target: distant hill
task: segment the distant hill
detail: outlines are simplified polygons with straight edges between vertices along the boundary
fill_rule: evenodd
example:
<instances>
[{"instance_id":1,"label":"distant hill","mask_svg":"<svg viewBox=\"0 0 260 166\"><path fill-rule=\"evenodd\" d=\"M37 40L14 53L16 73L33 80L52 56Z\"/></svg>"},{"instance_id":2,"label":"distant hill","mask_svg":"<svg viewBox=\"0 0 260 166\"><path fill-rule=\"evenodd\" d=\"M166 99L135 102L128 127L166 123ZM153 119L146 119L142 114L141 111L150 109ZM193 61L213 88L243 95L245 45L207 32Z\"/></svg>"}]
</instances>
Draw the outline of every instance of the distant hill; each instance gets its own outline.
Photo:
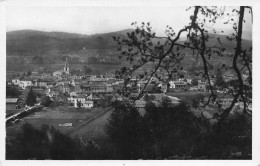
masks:
<instances>
[{"instance_id":1,"label":"distant hill","mask_svg":"<svg viewBox=\"0 0 260 166\"><path fill-rule=\"evenodd\" d=\"M58 32L46 32L30 30L23 30L17 31L7 32L6 43L7 51L7 55L41 55L55 52L60 53L66 52L67 53L76 52L80 51L84 49L113 49L117 47L117 46L112 37L113 36L118 36L125 37L127 32L125 31L114 32L101 34L89 35L76 34L72 33Z\"/></svg>"},{"instance_id":2,"label":"distant hill","mask_svg":"<svg viewBox=\"0 0 260 166\"><path fill-rule=\"evenodd\" d=\"M50 53L73 53L78 52L84 49L93 49L98 50L109 49L114 50L117 46L112 37L115 36L119 36L123 38L126 37L126 33L131 31L134 29L128 29L120 31L107 33L90 35L86 35L73 33L59 32L47 32L31 30L24 30L7 32L6 46L7 48L7 55L23 55L31 56L39 55L37 56L46 55ZM208 40L207 45L212 46L216 44L219 37L223 44L227 49L229 51L233 51L236 43L233 41L231 42L227 40L225 35L214 34L210 34L209 42ZM243 40L243 46L248 47L252 46L252 40Z\"/></svg>"},{"instance_id":3,"label":"distant hill","mask_svg":"<svg viewBox=\"0 0 260 166\"><path fill-rule=\"evenodd\" d=\"M86 38L90 36L86 35L73 33L61 32L49 32L33 30L20 30L18 31L13 31L7 32L7 36L9 40L14 39L25 39L34 36L39 36L52 37L60 39L78 38Z\"/></svg>"}]
</instances>

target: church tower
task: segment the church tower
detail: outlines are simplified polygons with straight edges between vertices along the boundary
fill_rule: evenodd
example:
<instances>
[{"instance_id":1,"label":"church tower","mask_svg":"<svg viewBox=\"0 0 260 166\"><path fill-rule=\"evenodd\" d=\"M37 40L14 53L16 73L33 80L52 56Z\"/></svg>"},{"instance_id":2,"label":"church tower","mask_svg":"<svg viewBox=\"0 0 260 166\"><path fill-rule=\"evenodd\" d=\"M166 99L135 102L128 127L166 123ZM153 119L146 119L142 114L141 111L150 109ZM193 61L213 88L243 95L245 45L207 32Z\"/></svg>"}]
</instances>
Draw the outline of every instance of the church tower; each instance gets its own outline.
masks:
<instances>
[{"instance_id":1,"label":"church tower","mask_svg":"<svg viewBox=\"0 0 260 166\"><path fill-rule=\"evenodd\" d=\"M69 65L67 57L66 60L64 68L64 72L65 74L69 74Z\"/></svg>"}]
</instances>

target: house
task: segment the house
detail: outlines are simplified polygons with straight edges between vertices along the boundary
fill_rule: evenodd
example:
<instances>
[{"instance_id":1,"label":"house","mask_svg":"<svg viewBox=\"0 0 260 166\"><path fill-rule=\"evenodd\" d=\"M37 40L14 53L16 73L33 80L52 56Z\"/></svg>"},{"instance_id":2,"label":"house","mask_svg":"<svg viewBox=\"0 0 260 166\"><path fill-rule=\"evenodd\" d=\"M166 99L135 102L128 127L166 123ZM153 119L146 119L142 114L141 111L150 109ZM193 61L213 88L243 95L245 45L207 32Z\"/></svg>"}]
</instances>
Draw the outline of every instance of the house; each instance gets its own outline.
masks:
<instances>
[{"instance_id":1,"label":"house","mask_svg":"<svg viewBox=\"0 0 260 166\"><path fill-rule=\"evenodd\" d=\"M46 96L49 96L50 98L55 97L58 95L57 91L51 90L52 89L47 89Z\"/></svg>"},{"instance_id":2,"label":"house","mask_svg":"<svg viewBox=\"0 0 260 166\"><path fill-rule=\"evenodd\" d=\"M70 84L64 84L63 87L63 91L62 89L63 93L69 93L75 90L74 89Z\"/></svg>"},{"instance_id":3,"label":"house","mask_svg":"<svg viewBox=\"0 0 260 166\"><path fill-rule=\"evenodd\" d=\"M107 84L112 84L116 82L116 79L114 78L110 78L107 80Z\"/></svg>"},{"instance_id":4,"label":"house","mask_svg":"<svg viewBox=\"0 0 260 166\"><path fill-rule=\"evenodd\" d=\"M168 88L167 89L167 84L163 83L161 84L160 84L157 86L161 88L160 89L162 93L166 93Z\"/></svg>"},{"instance_id":5,"label":"house","mask_svg":"<svg viewBox=\"0 0 260 166\"><path fill-rule=\"evenodd\" d=\"M105 78L90 78L89 83L92 84L105 84L107 81L107 79Z\"/></svg>"},{"instance_id":6,"label":"house","mask_svg":"<svg viewBox=\"0 0 260 166\"><path fill-rule=\"evenodd\" d=\"M189 90L192 91L198 91L198 86L190 86Z\"/></svg>"},{"instance_id":7,"label":"house","mask_svg":"<svg viewBox=\"0 0 260 166\"><path fill-rule=\"evenodd\" d=\"M32 73L31 74L35 76L35 75L39 75L39 72L37 71L32 71Z\"/></svg>"},{"instance_id":8,"label":"house","mask_svg":"<svg viewBox=\"0 0 260 166\"><path fill-rule=\"evenodd\" d=\"M85 96L80 94L72 95L72 92L70 95L70 98L68 98L68 101L73 104L74 107L79 107L83 106L83 104L86 100L85 101Z\"/></svg>"},{"instance_id":9,"label":"house","mask_svg":"<svg viewBox=\"0 0 260 166\"><path fill-rule=\"evenodd\" d=\"M19 103L19 98L6 98L6 108L7 112L9 110L15 110L20 108Z\"/></svg>"},{"instance_id":10,"label":"house","mask_svg":"<svg viewBox=\"0 0 260 166\"><path fill-rule=\"evenodd\" d=\"M74 86L75 92L81 92L81 84L78 82L74 82Z\"/></svg>"},{"instance_id":11,"label":"house","mask_svg":"<svg viewBox=\"0 0 260 166\"><path fill-rule=\"evenodd\" d=\"M83 107L83 102L84 104L86 100L84 95L78 95L74 97L74 107Z\"/></svg>"},{"instance_id":12,"label":"house","mask_svg":"<svg viewBox=\"0 0 260 166\"><path fill-rule=\"evenodd\" d=\"M157 104L162 102L164 98L168 98L171 102L173 104L178 104L180 103L180 99L176 97L165 95L167 94L158 93L160 94L146 94L139 100L137 100L135 101L136 107L145 107L146 102L145 95L147 95L152 98L151 101Z\"/></svg>"},{"instance_id":13,"label":"house","mask_svg":"<svg viewBox=\"0 0 260 166\"><path fill-rule=\"evenodd\" d=\"M71 98L72 96L73 98L77 96L78 94L76 92L72 92L69 94Z\"/></svg>"},{"instance_id":14,"label":"house","mask_svg":"<svg viewBox=\"0 0 260 166\"><path fill-rule=\"evenodd\" d=\"M93 83L91 84L90 85L91 92L96 93L105 93L106 91L106 84L100 83L94 83L96 84Z\"/></svg>"},{"instance_id":15,"label":"house","mask_svg":"<svg viewBox=\"0 0 260 166\"><path fill-rule=\"evenodd\" d=\"M82 92L91 92L91 88L89 84L83 83L80 85L81 91Z\"/></svg>"},{"instance_id":16,"label":"house","mask_svg":"<svg viewBox=\"0 0 260 166\"><path fill-rule=\"evenodd\" d=\"M201 91L206 92L206 83L204 82L199 82L198 85L198 90Z\"/></svg>"},{"instance_id":17,"label":"house","mask_svg":"<svg viewBox=\"0 0 260 166\"><path fill-rule=\"evenodd\" d=\"M56 77L61 77L63 73L63 70L61 70L53 72L53 76Z\"/></svg>"},{"instance_id":18,"label":"house","mask_svg":"<svg viewBox=\"0 0 260 166\"><path fill-rule=\"evenodd\" d=\"M189 84L192 84L192 78L186 78L186 82Z\"/></svg>"},{"instance_id":19,"label":"house","mask_svg":"<svg viewBox=\"0 0 260 166\"><path fill-rule=\"evenodd\" d=\"M113 86L114 92L119 93L123 92L124 87L124 83L117 83L119 82L112 84Z\"/></svg>"},{"instance_id":20,"label":"house","mask_svg":"<svg viewBox=\"0 0 260 166\"><path fill-rule=\"evenodd\" d=\"M86 100L84 104L83 102L83 107L86 108L93 108L94 106L94 102L89 100L87 100L87 102Z\"/></svg>"},{"instance_id":21,"label":"house","mask_svg":"<svg viewBox=\"0 0 260 166\"><path fill-rule=\"evenodd\" d=\"M31 79L29 78L24 78L20 80L20 82L19 86L24 89L29 86L32 86L33 85Z\"/></svg>"},{"instance_id":22,"label":"house","mask_svg":"<svg viewBox=\"0 0 260 166\"><path fill-rule=\"evenodd\" d=\"M180 80L178 81L170 81L169 84L170 85L169 88L170 91L184 91L188 89L188 86L186 82Z\"/></svg>"},{"instance_id":23,"label":"house","mask_svg":"<svg viewBox=\"0 0 260 166\"><path fill-rule=\"evenodd\" d=\"M233 97L228 95L226 96L225 96L218 100L217 102L223 106L225 108L231 105L232 101L233 101Z\"/></svg>"},{"instance_id":24,"label":"house","mask_svg":"<svg viewBox=\"0 0 260 166\"><path fill-rule=\"evenodd\" d=\"M14 85L19 85L20 83L20 79L19 78L15 78L11 80Z\"/></svg>"},{"instance_id":25,"label":"house","mask_svg":"<svg viewBox=\"0 0 260 166\"><path fill-rule=\"evenodd\" d=\"M92 93L90 94L83 94L86 96L86 100L93 100L93 94Z\"/></svg>"},{"instance_id":26,"label":"house","mask_svg":"<svg viewBox=\"0 0 260 166\"><path fill-rule=\"evenodd\" d=\"M148 95L151 99L151 100L157 107L162 102L164 98L168 98L171 102L172 104L177 105L180 103L180 99L176 97L170 96L160 93L158 94L146 94L139 100L136 100L135 103L135 107L137 108L141 115L144 115L145 111L145 107L147 102L145 98L147 97L145 95Z\"/></svg>"},{"instance_id":27,"label":"house","mask_svg":"<svg viewBox=\"0 0 260 166\"><path fill-rule=\"evenodd\" d=\"M232 72L228 71L224 73L223 76L223 77L226 83L227 82L233 80L236 78L234 74Z\"/></svg>"},{"instance_id":28,"label":"house","mask_svg":"<svg viewBox=\"0 0 260 166\"><path fill-rule=\"evenodd\" d=\"M108 84L107 82L106 87L106 92L108 93L112 93L114 90L112 84Z\"/></svg>"},{"instance_id":29,"label":"house","mask_svg":"<svg viewBox=\"0 0 260 166\"><path fill-rule=\"evenodd\" d=\"M79 108L81 107L86 108L93 108L94 104L95 103L91 100L87 100L89 99L88 96L86 101L86 97L84 95L80 94L79 94L75 96L70 96L72 97L68 98L68 101L72 104L73 104L74 107Z\"/></svg>"},{"instance_id":30,"label":"house","mask_svg":"<svg viewBox=\"0 0 260 166\"><path fill-rule=\"evenodd\" d=\"M37 80L39 80L33 77L32 81L32 85L33 87L37 87L38 85L37 84Z\"/></svg>"},{"instance_id":31,"label":"house","mask_svg":"<svg viewBox=\"0 0 260 166\"><path fill-rule=\"evenodd\" d=\"M37 87L45 87L43 88L47 87L47 81L43 79L38 79L36 85L37 83Z\"/></svg>"},{"instance_id":32,"label":"house","mask_svg":"<svg viewBox=\"0 0 260 166\"><path fill-rule=\"evenodd\" d=\"M46 89L46 95L50 97L57 97L62 91L62 85L55 85L57 86L49 87Z\"/></svg>"}]
</instances>

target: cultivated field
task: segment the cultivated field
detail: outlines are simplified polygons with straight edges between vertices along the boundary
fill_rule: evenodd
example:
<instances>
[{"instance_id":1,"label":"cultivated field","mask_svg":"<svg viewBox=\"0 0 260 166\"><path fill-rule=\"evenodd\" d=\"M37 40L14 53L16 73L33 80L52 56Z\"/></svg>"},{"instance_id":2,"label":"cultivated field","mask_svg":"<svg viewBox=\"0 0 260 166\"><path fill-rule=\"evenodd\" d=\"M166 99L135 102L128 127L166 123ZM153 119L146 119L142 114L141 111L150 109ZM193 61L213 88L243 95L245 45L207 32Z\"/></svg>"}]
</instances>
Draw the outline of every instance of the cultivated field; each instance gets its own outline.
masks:
<instances>
[{"instance_id":1,"label":"cultivated field","mask_svg":"<svg viewBox=\"0 0 260 166\"><path fill-rule=\"evenodd\" d=\"M105 127L108 122L108 120L112 111L109 111L103 114L99 117L92 121L84 125L77 130L71 133L70 132L70 136L75 137L84 137L90 139L94 139L94 140L98 139L103 138L106 136L105 129Z\"/></svg>"},{"instance_id":2,"label":"cultivated field","mask_svg":"<svg viewBox=\"0 0 260 166\"><path fill-rule=\"evenodd\" d=\"M90 119L96 115L104 111L106 111L105 110L101 108L87 109L79 109L71 107L58 107L54 108L45 108L41 111L40 112L36 112L33 114L26 117L20 122L11 126L6 126L6 131L7 139L12 139L14 135L20 132L21 130L21 126L26 123L32 124L36 129L40 129L42 125L50 125L61 131L61 132L65 134L69 131L74 129L83 124ZM98 123L95 124L101 126L102 126L103 120L101 120L98 122L102 124L99 125ZM83 133L84 131L83 132L84 127L82 127L80 132ZM105 118L106 120L106 115ZM92 127L93 129L93 124Z\"/></svg>"}]
</instances>

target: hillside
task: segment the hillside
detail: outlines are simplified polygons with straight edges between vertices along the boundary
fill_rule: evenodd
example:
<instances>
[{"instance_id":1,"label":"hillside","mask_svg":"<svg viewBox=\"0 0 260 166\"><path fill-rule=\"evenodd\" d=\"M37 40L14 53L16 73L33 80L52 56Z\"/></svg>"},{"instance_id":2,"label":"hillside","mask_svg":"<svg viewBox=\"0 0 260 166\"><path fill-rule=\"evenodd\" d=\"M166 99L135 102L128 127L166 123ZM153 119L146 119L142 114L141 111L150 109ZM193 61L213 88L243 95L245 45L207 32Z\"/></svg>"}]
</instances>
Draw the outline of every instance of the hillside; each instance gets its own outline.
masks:
<instances>
[{"instance_id":1,"label":"hillside","mask_svg":"<svg viewBox=\"0 0 260 166\"><path fill-rule=\"evenodd\" d=\"M7 56L11 55L32 56L39 55L37 56L46 55L52 53L62 54L65 53L76 53L86 49L89 50L105 50L103 49L113 50L117 47L116 44L112 38L114 36L126 37L126 33L132 31L132 29L129 29L120 31L108 33L89 35L77 34L73 33L57 32L45 32L41 31L27 30L15 31L7 32ZM231 41L227 40L225 35L214 34L210 34L209 42L208 40L207 45L212 46L216 44L219 37L223 44L227 49L229 51L233 51L235 45L235 41ZM243 44L246 48L252 46L252 40L243 40Z\"/></svg>"},{"instance_id":2,"label":"hillside","mask_svg":"<svg viewBox=\"0 0 260 166\"><path fill-rule=\"evenodd\" d=\"M7 32L7 43L6 41L7 47L7 55L18 55L31 56L38 55L40 56L45 54L54 53L74 53L86 49L94 49L98 50L109 49L113 49L116 47L116 43L113 41L112 36L117 35L115 36L120 36L124 37L124 31L102 34L97 34L89 36L89 35L76 34L60 32L47 32L26 30L19 31Z\"/></svg>"}]
</instances>

